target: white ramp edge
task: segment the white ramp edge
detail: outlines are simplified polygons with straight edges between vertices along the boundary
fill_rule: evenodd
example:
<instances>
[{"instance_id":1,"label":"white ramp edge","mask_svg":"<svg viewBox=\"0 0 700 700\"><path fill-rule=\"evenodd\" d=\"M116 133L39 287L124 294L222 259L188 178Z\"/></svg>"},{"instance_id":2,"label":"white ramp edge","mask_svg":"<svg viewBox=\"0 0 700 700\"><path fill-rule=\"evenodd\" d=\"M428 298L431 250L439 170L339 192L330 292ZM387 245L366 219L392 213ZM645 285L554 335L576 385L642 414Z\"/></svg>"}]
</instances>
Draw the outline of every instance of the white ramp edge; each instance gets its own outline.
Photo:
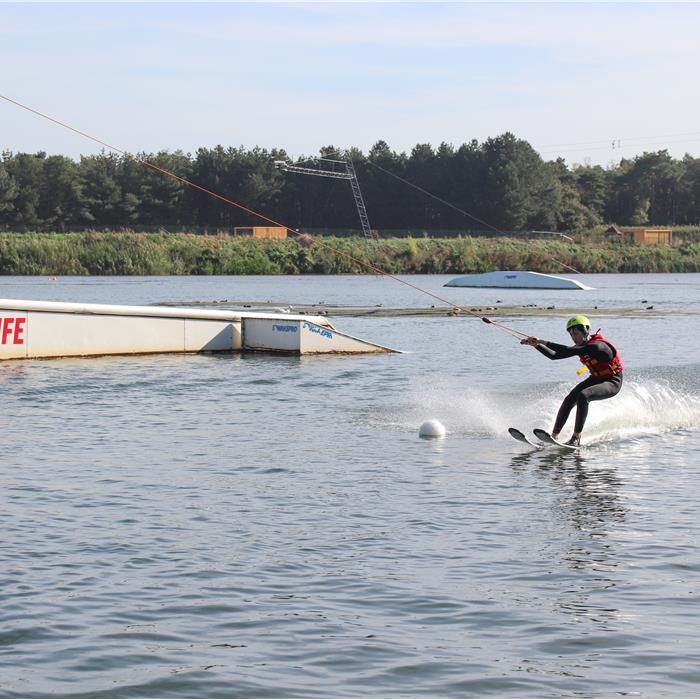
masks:
<instances>
[{"instance_id":1,"label":"white ramp edge","mask_svg":"<svg viewBox=\"0 0 700 700\"><path fill-rule=\"evenodd\" d=\"M0 359L15 359L160 353L217 352L255 350L297 354L398 352L389 348L338 332L326 317L283 313L262 313L148 306L133 306L11 300L0 300Z\"/></svg>"}]
</instances>

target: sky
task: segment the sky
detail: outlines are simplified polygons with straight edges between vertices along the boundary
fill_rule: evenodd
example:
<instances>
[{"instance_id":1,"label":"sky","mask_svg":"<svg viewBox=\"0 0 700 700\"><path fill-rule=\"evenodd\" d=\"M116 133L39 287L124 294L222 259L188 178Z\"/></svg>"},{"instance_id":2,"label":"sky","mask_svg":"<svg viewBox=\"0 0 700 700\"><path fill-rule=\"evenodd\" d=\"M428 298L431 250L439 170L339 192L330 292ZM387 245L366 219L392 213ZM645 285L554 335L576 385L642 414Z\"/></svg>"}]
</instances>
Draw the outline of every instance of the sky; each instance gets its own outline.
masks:
<instances>
[{"instance_id":1,"label":"sky","mask_svg":"<svg viewBox=\"0 0 700 700\"><path fill-rule=\"evenodd\" d=\"M422 3L418 2L254 3L0 3L0 93L131 153L181 150L194 154L199 147L284 148L291 158L317 155L322 146L368 150L381 139L397 152L409 152L417 144L480 142L508 131L529 142L546 161L562 156L568 164L613 164L646 151L668 150L673 157L700 156L700 40L700 3ZM101 146L0 99L0 151L57 153L75 158L100 151Z\"/></svg>"}]
</instances>

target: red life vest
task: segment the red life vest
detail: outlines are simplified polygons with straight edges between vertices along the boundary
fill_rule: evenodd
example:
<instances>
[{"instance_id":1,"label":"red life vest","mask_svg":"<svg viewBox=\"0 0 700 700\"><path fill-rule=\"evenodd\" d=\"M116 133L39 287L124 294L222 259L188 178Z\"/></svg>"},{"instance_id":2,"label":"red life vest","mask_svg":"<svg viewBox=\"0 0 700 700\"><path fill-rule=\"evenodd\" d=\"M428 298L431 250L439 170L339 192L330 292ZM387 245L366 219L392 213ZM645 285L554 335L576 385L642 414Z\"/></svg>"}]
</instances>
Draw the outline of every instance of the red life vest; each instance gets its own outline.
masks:
<instances>
[{"instance_id":1,"label":"red life vest","mask_svg":"<svg viewBox=\"0 0 700 700\"><path fill-rule=\"evenodd\" d=\"M607 361L599 361L594 359L587 355L579 355L581 362L589 369L591 376L599 378L608 378L622 373L624 367L621 356L613 344L597 332L588 338L587 342L594 342L598 341L603 342L609 346L613 352L613 356L611 360Z\"/></svg>"}]
</instances>

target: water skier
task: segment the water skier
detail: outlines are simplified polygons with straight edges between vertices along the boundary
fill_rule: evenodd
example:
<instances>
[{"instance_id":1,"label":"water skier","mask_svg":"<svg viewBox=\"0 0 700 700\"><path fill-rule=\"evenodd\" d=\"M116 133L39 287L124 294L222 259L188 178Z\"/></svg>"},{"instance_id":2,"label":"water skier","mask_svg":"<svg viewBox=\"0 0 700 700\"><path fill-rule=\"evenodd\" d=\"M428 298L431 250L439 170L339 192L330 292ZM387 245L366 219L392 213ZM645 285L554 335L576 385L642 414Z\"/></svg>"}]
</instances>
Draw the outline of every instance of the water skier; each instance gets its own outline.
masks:
<instances>
[{"instance_id":1,"label":"water skier","mask_svg":"<svg viewBox=\"0 0 700 700\"><path fill-rule=\"evenodd\" d=\"M567 321L566 329L574 343L573 347L542 340L533 336L521 340L521 344L532 346L549 359L556 360L577 356L590 372L590 376L576 386L563 401L557 415L551 435L556 440L573 407L577 407L573 434L565 444L578 447L588 412L589 402L611 398L619 392L622 385L623 362L618 351L613 344L597 332L590 335L591 323L586 316L574 316Z\"/></svg>"}]
</instances>

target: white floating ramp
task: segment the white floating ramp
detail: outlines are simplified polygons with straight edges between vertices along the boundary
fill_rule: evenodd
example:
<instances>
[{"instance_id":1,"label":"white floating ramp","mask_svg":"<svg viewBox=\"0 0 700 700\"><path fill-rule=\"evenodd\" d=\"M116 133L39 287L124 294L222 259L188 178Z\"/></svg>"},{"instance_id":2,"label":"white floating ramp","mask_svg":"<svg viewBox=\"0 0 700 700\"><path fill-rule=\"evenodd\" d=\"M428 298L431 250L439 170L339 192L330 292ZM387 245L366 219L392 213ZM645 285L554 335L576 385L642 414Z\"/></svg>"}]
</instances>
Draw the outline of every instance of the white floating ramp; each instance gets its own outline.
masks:
<instances>
[{"instance_id":1,"label":"white floating ramp","mask_svg":"<svg viewBox=\"0 0 700 700\"><path fill-rule=\"evenodd\" d=\"M328 319L322 316L163 307L68 303L0 299L0 359L13 359L158 353L260 351L294 354L335 353L381 353L398 351L339 332Z\"/></svg>"},{"instance_id":2,"label":"white floating ramp","mask_svg":"<svg viewBox=\"0 0 700 700\"><path fill-rule=\"evenodd\" d=\"M496 271L486 273L459 277L449 281L443 286L451 287L511 288L532 289L572 289L591 290L592 288L570 278L528 271Z\"/></svg>"}]
</instances>

